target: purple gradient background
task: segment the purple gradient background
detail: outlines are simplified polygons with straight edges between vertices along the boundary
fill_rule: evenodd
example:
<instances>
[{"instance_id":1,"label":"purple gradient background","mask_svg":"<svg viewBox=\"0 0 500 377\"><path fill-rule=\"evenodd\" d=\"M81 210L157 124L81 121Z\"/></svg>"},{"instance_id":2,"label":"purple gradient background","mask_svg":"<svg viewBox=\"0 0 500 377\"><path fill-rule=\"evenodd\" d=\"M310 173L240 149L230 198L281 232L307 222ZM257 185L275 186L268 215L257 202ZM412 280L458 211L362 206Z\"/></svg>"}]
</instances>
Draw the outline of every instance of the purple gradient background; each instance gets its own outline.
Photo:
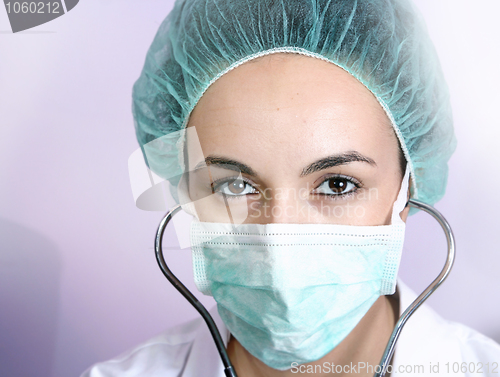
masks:
<instances>
[{"instance_id":1,"label":"purple gradient background","mask_svg":"<svg viewBox=\"0 0 500 377\"><path fill-rule=\"evenodd\" d=\"M140 211L134 207L127 169L128 156L137 148L131 112L131 89L142 68L146 52L159 25L172 6L173 1L82 0L70 13L49 23L19 34L11 35L6 13L0 11L0 376L76 377L92 363L110 358L169 327L198 315L160 274L153 255L153 237L162 213ZM499 1L477 1L473 7L467 0L419 0L415 2L421 10L439 54L450 88L459 146L450 163L450 175L447 195L437 206L452 224L458 243L458 259L449 279L428 302L446 318L462 322L500 341L500 248L497 240L500 178L499 171L499 88L500 34L498 30ZM439 271L445 259L445 239L438 225L423 213L410 218L401 276L415 290L422 290ZM174 271L193 289L189 251L171 251ZM203 297L203 303L212 304L211 298Z\"/></svg>"}]
</instances>

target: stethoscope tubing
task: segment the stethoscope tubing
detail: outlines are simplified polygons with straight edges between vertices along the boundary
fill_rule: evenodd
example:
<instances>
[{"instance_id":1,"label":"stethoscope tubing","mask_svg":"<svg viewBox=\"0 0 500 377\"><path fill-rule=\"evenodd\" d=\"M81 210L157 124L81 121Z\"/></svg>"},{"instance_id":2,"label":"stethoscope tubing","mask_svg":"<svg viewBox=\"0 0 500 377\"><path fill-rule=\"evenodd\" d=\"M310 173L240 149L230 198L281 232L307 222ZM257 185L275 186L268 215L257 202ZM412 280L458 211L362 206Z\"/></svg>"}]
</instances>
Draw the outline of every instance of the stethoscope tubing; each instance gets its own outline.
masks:
<instances>
[{"instance_id":1,"label":"stethoscope tubing","mask_svg":"<svg viewBox=\"0 0 500 377\"><path fill-rule=\"evenodd\" d=\"M155 239L155 252L157 261L161 270L165 276L172 284L194 307L198 311L205 321L211 333L225 368L224 371L226 377L237 377L236 373L233 368L229 358L220 333L212 317L206 309L197 299L177 278L171 271L165 261L162 249L162 238L167 225L172 218L174 214L181 210L181 206L179 205L168 212L159 224Z\"/></svg>"},{"instance_id":2,"label":"stethoscope tubing","mask_svg":"<svg viewBox=\"0 0 500 377\"><path fill-rule=\"evenodd\" d=\"M432 206L416 200L411 199L407 202L411 206L422 210L433 216L441 226L446 236L448 248L448 255L444 266L440 273L434 280L406 309L400 317L394 328L374 377L384 377L395 350L396 343L404 326L408 320L415 312L435 291L444 281L448 276L452 268L455 258L455 237L449 224L442 214Z\"/></svg>"},{"instance_id":3,"label":"stethoscope tubing","mask_svg":"<svg viewBox=\"0 0 500 377\"><path fill-rule=\"evenodd\" d=\"M451 228L448 222L440 212L431 206L417 200L411 199L407 202L411 206L422 210L433 216L441 226L447 238L448 252L447 258L444 266L440 273L434 280L409 306L399 318L392 333L385 350L374 377L384 377L387 371L389 364L394 353L396 344L399 337L404 326L408 320L423 303L443 282L449 274L453 265L455 258L455 239ZM171 283L194 307L200 314L205 321L211 333L224 366L224 372L226 377L237 377L236 373L229 358L220 333L213 319L207 310L197 299L177 278L171 271L166 263L163 255L162 244L163 235L167 225L175 214L181 209L180 204L168 212L163 218L159 224L155 238L155 253L158 264L162 272Z\"/></svg>"}]
</instances>

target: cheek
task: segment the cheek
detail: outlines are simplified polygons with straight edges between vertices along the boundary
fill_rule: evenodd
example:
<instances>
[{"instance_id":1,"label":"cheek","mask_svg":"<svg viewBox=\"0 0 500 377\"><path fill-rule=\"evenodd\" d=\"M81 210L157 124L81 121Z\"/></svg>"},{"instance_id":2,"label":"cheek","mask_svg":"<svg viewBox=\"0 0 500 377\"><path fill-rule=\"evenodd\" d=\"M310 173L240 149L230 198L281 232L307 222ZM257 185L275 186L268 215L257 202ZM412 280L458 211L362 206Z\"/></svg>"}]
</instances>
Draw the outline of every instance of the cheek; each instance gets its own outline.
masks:
<instances>
[{"instance_id":1,"label":"cheek","mask_svg":"<svg viewBox=\"0 0 500 377\"><path fill-rule=\"evenodd\" d=\"M401 183L401 178L398 169L395 174L385 174L385 176L377 187L372 191L376 194L370 196L365 203L366 213L366 225L390 225L393 209L393 207L398 195Z\"/></svg>"},{"instance_id":2,"label":"cheek","mask_svg":"<svg viewBox=\"0 0 500 377\"><path fill-rule=\"evenodd\" d=\"M389 225L391 220L393 200L392 202L392 195L384 195L385 189L373 188L360 190L348 199L326 199L311 201L311 205L321 217L315 222L330 223L334 223L346 225L374 226L379 225Z\"/></svg>"}]
</instances>

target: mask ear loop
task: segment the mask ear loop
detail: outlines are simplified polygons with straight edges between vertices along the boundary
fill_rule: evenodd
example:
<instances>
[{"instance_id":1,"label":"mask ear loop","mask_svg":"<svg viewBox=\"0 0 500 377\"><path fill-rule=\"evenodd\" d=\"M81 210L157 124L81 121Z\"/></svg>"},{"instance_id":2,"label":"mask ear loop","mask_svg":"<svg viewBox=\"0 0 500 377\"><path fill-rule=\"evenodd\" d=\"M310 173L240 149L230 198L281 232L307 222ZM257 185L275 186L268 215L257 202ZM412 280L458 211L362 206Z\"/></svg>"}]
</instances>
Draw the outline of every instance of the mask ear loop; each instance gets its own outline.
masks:
<instances>
[{"instance_id":1,"label":"mask ear loop","mask_svg":"<svg viewBox=\"0 0 500 377\"><path fill-rule=\"evenodd\" d=\"M431 206L417 200L411 199L406 204L422 210L433 216L441 226L447 238L448 253L446 262L442 270L435 280L409 305L399 319L394 329L387 345L383 356L374 376L375 377L381 377L385 376L390 361L394 353L395 349L396 343L405 324L411 316L423 303L443 282L448 276L454 263L455 255L455 239L450 225L440 212Z\"/></svg>"},{"instance_id":2,"label":"mask ear loop","mask_svg":"<svg viewBox=\"0 0 500 377\"><path fill-rule=\"evenodd\" d=\"M197 299L175 276L168 267L163 257L162 242L163 235L167 225L176 213L180 210L182 206L178 205L168 212L161 221L158 227L155 239L155 252L157 261L162 272L171 283L194 307L198 311L205 321L212 335L224 366L224 372L226 377L237 377L226 351L223 340L213 319L206 309Z\"/></svg>"}]
</instances>

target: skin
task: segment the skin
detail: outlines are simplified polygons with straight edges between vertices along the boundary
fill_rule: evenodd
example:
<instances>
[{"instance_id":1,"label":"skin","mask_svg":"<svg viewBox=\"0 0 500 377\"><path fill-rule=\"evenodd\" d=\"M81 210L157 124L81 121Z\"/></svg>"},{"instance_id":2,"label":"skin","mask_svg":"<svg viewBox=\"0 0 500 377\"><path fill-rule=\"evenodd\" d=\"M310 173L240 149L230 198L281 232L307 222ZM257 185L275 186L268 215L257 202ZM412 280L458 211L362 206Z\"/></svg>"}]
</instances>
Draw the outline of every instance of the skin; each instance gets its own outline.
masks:
<instances>
[{"instance_id":1,"label":"skin","mask_svg":"<svg viewBox=\"0 0 500 377\"><path fill-rule=\"evenodd\" d=\"M201 221L227 222L227 206L235 217L244 214L242 222L259 223L325 223L355 225L390 225L393 204L400 189L402 176L399 143L385 113L371 92L344 70L330 63L294 54L273 54L244 64L224 75L205 92L191 115L188 128L195 127L198 139L188 134L187 143L188 168L192 170L187 178L190 197L194 200L200 199L195 206ZM342 365L364 361L376 367L379 362L396 321L399 310L397 299L382 295L350 334L331 352L311 365L327 362ZM234 337L230 339L228 353L239 377L282 377L300 374L272 369L248 353ZM372 376L373 373L349 373L349 376ZM410 209L406 208L400 215L405 222ZM235 172L235 167L240 168L241 174Z\"/></svg>"}]
</instances>

